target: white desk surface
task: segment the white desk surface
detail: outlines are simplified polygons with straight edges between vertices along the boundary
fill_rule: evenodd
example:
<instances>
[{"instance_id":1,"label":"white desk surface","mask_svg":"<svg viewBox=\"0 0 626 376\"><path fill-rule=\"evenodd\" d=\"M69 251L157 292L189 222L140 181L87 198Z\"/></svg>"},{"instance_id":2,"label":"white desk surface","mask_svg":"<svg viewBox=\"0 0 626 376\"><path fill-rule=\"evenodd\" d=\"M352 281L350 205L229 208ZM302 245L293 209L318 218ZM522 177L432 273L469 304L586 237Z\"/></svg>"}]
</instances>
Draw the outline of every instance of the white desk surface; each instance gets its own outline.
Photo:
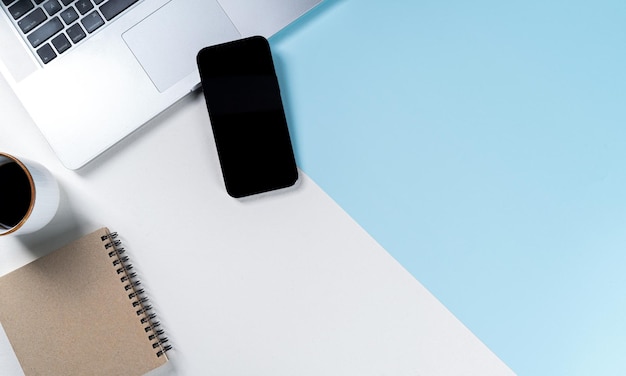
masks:
<instances>
[{"instance_id":1,"label":"white desk surface","mask_svg":"<svg viewBox=\"0 0 626 376\"><path fill-rule=\"evenodd\" d=\"M5 274L66 243L103 225L119 232L174 348L170 364L155 373L186 375L211 374L220 375L501 375L513 373L364 231L311 180L302 173L300 184L292 190L241 201L230 198L224 190L203 99L198 93L190 96L78 172L67 170L59 162L4 81L0 77L0 150L41 162L57 177L62 188L62 207L50 226L31 236L0 238L0 276ZM0 369L3 375L20 374L9 346L0 337Z\"/></svg>"}]
</instances>

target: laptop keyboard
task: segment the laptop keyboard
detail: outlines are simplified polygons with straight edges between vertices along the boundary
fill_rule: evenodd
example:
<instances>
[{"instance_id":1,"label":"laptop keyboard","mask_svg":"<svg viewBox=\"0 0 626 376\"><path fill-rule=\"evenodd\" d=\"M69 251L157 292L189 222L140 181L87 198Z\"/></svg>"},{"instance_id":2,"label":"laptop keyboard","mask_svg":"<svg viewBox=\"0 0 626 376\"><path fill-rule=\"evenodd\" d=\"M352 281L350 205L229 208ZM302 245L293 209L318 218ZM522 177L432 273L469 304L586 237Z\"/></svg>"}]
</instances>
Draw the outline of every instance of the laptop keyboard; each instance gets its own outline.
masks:
<instances>
[{"instance_id":1,"label":"laptop keyboard","mask_svg":"<svg viewBox=\"0 0 626 376\"><path fill-rule=\"evenodd\" d=\"M42 63L47 64L58 56L65 53L80 42L99 30L140 0L0 0L3 7L15 26Z\"/></svg>"}]
</instances>

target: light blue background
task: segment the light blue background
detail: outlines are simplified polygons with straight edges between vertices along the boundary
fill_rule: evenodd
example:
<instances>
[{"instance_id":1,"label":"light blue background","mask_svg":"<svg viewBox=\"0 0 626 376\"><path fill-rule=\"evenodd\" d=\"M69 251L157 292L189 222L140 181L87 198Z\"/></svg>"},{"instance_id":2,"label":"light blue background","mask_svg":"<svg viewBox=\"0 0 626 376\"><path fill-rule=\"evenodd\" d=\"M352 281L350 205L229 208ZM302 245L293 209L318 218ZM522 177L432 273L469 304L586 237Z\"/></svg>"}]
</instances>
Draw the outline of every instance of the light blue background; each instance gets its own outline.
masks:
<instances>
[{"instance_id":1,"label":"light blue background","mask_svg":"<svg viewBox=\"0 0 626 376\"><path fill-rule=\"evenodd\" d=\"M299 165L377 240L519 375L626 375L626 103L626 1L417 1L327 0L319 8L271 39Z\"/></svg>"}]
</instances>

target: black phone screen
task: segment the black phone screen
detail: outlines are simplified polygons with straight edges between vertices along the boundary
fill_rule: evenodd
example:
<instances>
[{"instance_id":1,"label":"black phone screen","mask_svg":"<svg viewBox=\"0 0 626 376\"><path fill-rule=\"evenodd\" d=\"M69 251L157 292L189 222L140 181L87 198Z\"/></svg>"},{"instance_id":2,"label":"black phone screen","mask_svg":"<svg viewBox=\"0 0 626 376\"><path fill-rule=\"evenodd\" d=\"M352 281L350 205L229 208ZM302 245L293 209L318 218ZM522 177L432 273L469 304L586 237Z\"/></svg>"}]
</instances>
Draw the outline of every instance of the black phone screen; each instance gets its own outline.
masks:
<instances>
[{"instance_id":1,"label":"black phone screen","mask_svg":"<svg viewBox=\"0 0 626 376\"><path fill-rule=\"evenodd\" d=\"M293 151L269 44L264 37L252 37L202 49L196 57L219 159L227 191L232 197L241 197L290 186L296 182L298 175Z\"/></svg>"}]
</instances>

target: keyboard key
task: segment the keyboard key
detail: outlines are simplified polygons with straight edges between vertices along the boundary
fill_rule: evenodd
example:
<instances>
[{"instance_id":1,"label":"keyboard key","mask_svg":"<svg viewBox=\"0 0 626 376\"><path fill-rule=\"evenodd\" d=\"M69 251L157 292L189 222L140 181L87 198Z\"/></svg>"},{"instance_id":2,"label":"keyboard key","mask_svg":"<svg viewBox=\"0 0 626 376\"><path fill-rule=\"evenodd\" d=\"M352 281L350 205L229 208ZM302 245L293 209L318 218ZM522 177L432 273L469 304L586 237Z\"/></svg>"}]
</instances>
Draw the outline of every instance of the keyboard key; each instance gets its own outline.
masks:
<instances>
[{"instance_id":1,"label":"keyboard key","mask_svg":"<svg viewBox=\"0 0 626 376\"><path fill-rule=\"evenodd\" d=\"M9 7L9 11L13 18L16 20L22 17L27 13L35 7L31 1L32 0L19 0L18 2Z\"/></svg>"},{"instance_id":2,"label":"keyboard key","mask_svg":"<svg viewBox=\"0 0 626 376\"><path fill-rule=\"evenodd\" d=\"M61 3L66 6L72 3L75 0L61 0Z\"/></svg>"},{"instance_id":3,"label":"keyboard key","mask_svg":"<svg viewBox=\"0 0 626 376\"><path fill-rule=\"evenodd\" d=\"M49 44L45 44L44 46L37 50L37 53L41 59L44 64L47 64L57 56L53 49L52 48Z\"/></svg>"},{"instance_id":4,"label":"keyboard key","mask_svg":"<svg viewBox=\"0 0 626 376\"><path fill-rule=\"evenodd\" d=\"M80 13L81 15L85 15L88 12L94 8L94 6L91 2L90 0L80 0L76 1L75 6Z\"/></svg>"},{"instance_id":5,"label":"keyboard key","mask_svg":"<svg viewBox=\"0 0 626 376\"><path fill-rule=\"evenodd\" d=\"M99 8L100 10L107 21L109 21L113 18L138 1L139 0L110 0Z\"/></svg>"},{"instance_id":6,"label":"keyboard key","mask_svg":"<svg viewBox=\"0 0 626 376\"><path fill-rule=\"evenodd\" d=\"M52 16L61 10L62 8L61 4L56 0L48 0L43 6L46 11L48 15Z\"/></svg>"},{"instance_id":7,"label":"keyboard key","mask_svg":"<svg viewBox=\"0 0 626 376\"><path fill-rule=\"evenodd\" d=\"M63 29L63 25L61 21L57 16L44 24L33 32L27 37L32 46L36 48L50 38Z\"/></svg>"},{"instance_id":8,"label":"keyboard key","mask_svg":"<svg viewBox=\"0 0 626 376\"><path fill-rule=\"evenodd\" d=\"M70 25L73 22L78 19L79 15L73 7L69 7L62 11L60 15L66 25Z\"/></svg>"},{"instance_id":9,"label":"keyboard key","mask_svg":"<svg viewBox=\"0 0 626 376\"><path fill-rule=\"evenodd\" d=\"M66 30L67 34L75 45L77 43L81 40L86 37L86 34L80 25L80 24L76 23L70 27Z\"/></svg>"},{"instance_id":10,"label":"keyboard key","mask_svg":"<svg viewBox=\"0 0 626 376\"><path fill-rule=\"evenodd\" d=\"M19 22L18 20L18 25L24 34L28 33L47 19L47 17L42 9L38 8L23 18Z\"/></svg>"},{"instance_id":11,"label":"keyboard key","mask_svg":"<svg viewBox=\"0 0 626 376\"><path fill-rule=\"evenodd\" d=\"M82 19L81 18L81 22L85 28L88 33L92 33L93 32L104 24L104 21L97 11L94 11Z\"/></svg>"},{"instance_id":12,"label":"keyboard key","mask_svg":"<svg viewBox=\"0 0 626 376\"><path fill-rule=\"evenodd\" d=\"M100 4L104 1L106 0L94 0L92 1L96 4L94 5L98 5Z\"/></svg>"},{"instance_id":13,"label":"keyboard key","mask_svg":"<svg viewBox=\"0 0 626 376\"><path fill-rule=\"evenodd\" d=\"M58 52L60 54L64 52L71 47L71 44L67 38L64 34L59 34L57 37L53 38L51 42Z\"/></svg>"},{"instance_id":14,"label":"keyboard key","mask_svg":"<svg viewBox=\"0 0 626 376\"><path fill-rule=\"evenodd\" d=\"M46 0L34 0L35 4L38 5L39 5L45 1Z\"/></svg>"},{"instance_id":15,"label":"keyboard key","mask_svg":"<svg viewBox=\"0 0 626 376\"><path fill-rule=\"evenodd\" d=\"M13 3L14 0L2 0L2 1L5 6L9 6L12 2Z\"/></svg>"}]
</instances>

